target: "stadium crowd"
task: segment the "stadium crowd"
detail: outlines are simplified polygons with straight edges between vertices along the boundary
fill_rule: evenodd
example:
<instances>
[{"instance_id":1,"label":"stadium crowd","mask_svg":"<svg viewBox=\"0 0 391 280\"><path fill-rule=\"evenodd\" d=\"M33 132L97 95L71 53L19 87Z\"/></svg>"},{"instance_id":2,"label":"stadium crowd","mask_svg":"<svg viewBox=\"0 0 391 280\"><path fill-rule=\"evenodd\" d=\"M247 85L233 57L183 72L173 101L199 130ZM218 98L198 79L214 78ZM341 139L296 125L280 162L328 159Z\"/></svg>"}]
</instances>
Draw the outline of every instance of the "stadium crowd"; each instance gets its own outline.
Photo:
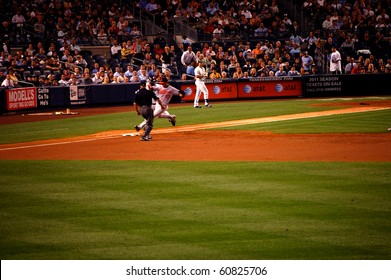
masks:
<instances>
[{"instance_id":1,"label":"stadium crowd","mask_svg":"<svg viewBox=\"0 0 391 280\"><path fill-rule=\"evenodd\" d=\"M329 62L334 48L340 53L342 74L370 74L391 72L390 40L391 30L390 12L391 0L303 0L295 1L304 16L304 22L290 17L289 12L279 0L202 0L169 0L161 2L156 0L125 1L70 0L0 1L5 9L0 30L2 47L0 57L0 82L2 86L14 86L23 81L39 86L65 86L83 84L98 84L136 82L152 77L158 81L162 78L192 80L197 61L204 59L210 79L313 75L330 73ZM178 41L159 33L150 42L140 29L140 20L135 16L140 9L153 15L158 25L169 31L174 19L186 19L191 26L196 29L202 41L192 42L184 33ZM109 56L93 55L87 46L106 45L110 51ZM11 54L11 46L23 45L23 49ZM311 28L306 34L300 26L304 24ZM7 7L6 2L12 3Z\"/></svg>"}]
</instances>

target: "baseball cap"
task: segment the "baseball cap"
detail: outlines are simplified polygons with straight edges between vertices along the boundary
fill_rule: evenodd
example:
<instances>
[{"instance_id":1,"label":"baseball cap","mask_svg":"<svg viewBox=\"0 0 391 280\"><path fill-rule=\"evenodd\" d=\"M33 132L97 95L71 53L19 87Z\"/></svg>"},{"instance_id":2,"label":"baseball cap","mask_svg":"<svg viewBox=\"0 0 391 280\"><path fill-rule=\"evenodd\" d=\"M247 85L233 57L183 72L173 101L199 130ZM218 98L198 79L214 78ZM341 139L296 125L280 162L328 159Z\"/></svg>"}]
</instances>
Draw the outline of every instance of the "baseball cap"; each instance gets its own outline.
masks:
<instances>
[{"instance_id":1,"label":"baseball cap","mask_svg":"<svg viewBox=\"0 0 391 280\"><path fill-rule=\"evenodd\" d=\"M140 81L140 86L146 86L146 82L147 81L144 80Z\"/></svg>"},{"instance_id":2,"label":"baseball cap","mask_svg":"<svg viewBox=\"0 0 391 280\"><path fill-rule=\"evenodd\" d=\"M165 77L164 76L161 80L162 83L168 82L168 79Z\"/></svg>"}]
</instances>

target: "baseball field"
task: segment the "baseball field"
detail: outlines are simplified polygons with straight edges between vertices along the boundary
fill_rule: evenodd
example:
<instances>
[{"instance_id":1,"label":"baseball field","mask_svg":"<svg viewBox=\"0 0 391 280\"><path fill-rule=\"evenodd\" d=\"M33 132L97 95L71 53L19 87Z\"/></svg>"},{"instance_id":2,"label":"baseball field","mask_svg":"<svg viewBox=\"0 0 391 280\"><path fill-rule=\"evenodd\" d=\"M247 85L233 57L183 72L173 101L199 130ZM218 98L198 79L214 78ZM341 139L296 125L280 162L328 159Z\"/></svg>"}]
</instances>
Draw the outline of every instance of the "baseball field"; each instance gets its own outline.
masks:
<instances>
[{"instance_id":1,"label":"baseball field","mask_svg":"<svg viewBox=\"0 0 391 280\"><path fill-rule=\"evenodd\" d=\"M5 260L85 260L133 259L147 260L391 260L391 131L391 96L354 98L295 99L224 102L215 103L213 108L194 109L190 103L170 105L169 112L178 116L175 128L165 119L156 119L151 142L141 142L139 136L124 136L135 132L133 126L143 121L130 106L98 108L72 108L73 114L67 114L65 109L51 112L0 116L0 259Z\"/></svg>"}]
</instances>

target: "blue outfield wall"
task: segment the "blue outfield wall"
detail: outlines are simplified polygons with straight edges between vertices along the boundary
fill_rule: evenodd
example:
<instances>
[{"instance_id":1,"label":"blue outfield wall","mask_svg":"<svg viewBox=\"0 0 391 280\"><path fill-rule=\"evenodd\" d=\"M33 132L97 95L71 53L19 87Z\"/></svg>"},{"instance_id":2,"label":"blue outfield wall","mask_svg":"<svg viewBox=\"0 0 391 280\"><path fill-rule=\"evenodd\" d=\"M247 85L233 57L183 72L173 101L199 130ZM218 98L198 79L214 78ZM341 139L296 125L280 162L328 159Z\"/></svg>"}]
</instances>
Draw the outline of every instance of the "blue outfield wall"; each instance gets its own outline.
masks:
<instances>
[{"instance_id":1,"label":"blue outfield wall","mask_svg":"<svg viewBox=\"0 0 391 280\"><path fill-rule=\"evenodd\" d=\"M206 85L209 91L209 100L237 100L294 97L308 97L368 96L385 95L391 94L390 80L391 74L360 74L356 75L311 75L300 77L276 77L241 79L227 79L207 80ZM57 108L83 107L108 105L133 104L135 93L139 87L139 83L128 83L126 84L91 85L63 87L65 86L40 88L1 88L0 99L0 113L4 114L12 112L41 111ZM193 81L175 81L170 84L180 89L184 90L186 94L182 101L187 102L193 102L196 88ZM180 98L173 98L173 102L180 102Z\"/></svg>"}]
</instances>

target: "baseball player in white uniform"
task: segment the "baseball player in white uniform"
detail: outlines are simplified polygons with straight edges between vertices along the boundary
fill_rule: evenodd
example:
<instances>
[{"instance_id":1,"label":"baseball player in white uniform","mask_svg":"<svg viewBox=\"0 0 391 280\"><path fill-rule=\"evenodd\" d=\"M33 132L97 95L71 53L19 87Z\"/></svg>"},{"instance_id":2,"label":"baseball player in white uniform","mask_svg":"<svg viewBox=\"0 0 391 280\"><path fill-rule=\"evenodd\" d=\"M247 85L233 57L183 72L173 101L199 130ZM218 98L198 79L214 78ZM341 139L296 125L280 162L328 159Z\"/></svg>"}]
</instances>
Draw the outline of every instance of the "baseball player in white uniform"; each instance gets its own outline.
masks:
<instances>
[{"instance_id":1,"label":"baseball player in white uniform","mask_svg":"<svg viewBox=\"0 0 391 280\"><path fill-rule=\"evenodd\" d=\"M334 45L332 48L332 52L330 58L330 72L333 74L341 74L342 72L341 59L341 55Z\"/></svg>"},{"instance_id":2,"label":"baseball player in white uniform","mask_svg":"<svg viewBox=\"0 0 391 280\"><path fill-rule=\"evenodd\" d=\"M194 69L195 78L196 92L194 102L194 108L201 108L203 107L199 106L199 101L201 93L205 94L204 95L205 108L209 108L213 107L209 104L208 99L209 92L205 84L205 80L208 74L207 73L204 67L204 62L201 60L198 61L198 66Z\"/></svg>"},{"instance_id":3,"label":"baseball player in white uniform","mask_svg":"<svg viewBox=\"0 0 391 280\"><path fill-rule=\"evenodd\" d=\"M163 77L161 83L157 85L151 86L151 88L159 98L163 106L163 107L158 103L155 104L154 111L154 118L167 118L174 127L176 124L176 116L171 114L167 111L168 107L173 95L177 95L181 97L184 95L184 92L170 85L169 84L167 78ZM137 131L138 131L144 127L146 123L145 119L141 124L135 127Z\"/></svg>"}]
</instances>

